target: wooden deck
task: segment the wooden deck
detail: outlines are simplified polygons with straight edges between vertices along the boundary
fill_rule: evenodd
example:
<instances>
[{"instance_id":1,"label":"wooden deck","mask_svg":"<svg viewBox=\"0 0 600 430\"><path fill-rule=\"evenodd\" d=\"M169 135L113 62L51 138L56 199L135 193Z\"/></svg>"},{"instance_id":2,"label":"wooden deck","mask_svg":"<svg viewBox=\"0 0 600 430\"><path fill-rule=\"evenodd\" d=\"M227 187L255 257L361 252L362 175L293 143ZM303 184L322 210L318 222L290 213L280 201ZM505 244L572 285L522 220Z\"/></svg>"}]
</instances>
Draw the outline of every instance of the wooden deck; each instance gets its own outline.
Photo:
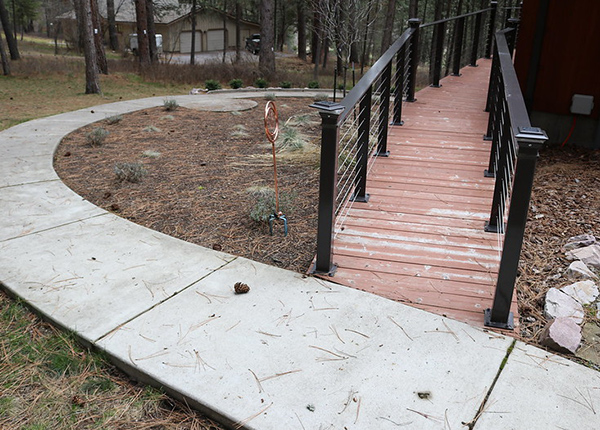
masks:
<instances>
[{"instance_id":1,"label":"wooden deck","mask_svg":"<svg viewBox=\"0 0 600 430\"><path fill-rule=\"evenodd\" d=\"M479 60L479 67L463 69L462 76L443 78L441 88L426 88L416 93L417 101L403 105L404 126L392 126L389 131L388 148L391 154L388 158L378 158L369 175L367 191L370 195L369 203L354 203L335 238L333 261L339 266L333 281L479 326L483 326L483 310L492 304L501 248L498 235L483 232L484 223L488 219L493 188L493 179L482 176L489 159L490 143L482 140L487 127L488 114L484 112L491 60ZM512 304L513 311L516 317L516 303Z\"/></svg>"}]
</instances>

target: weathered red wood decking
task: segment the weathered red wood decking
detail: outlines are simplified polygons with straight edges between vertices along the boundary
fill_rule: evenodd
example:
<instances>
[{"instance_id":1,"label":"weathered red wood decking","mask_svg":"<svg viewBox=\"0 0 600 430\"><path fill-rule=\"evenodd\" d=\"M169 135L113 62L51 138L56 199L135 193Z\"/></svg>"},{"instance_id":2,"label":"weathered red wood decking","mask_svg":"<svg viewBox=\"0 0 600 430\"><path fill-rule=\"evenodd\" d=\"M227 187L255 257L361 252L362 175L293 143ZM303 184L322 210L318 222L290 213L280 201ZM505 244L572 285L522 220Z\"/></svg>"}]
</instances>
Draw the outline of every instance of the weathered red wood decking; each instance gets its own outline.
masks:
<instances>
[{"instance_id":1,"label":"weathered red wood decking","mask_svg":"<svg viewBox=\"0 0 600 430\"><path fill-rule=\"evenodd\" d=\"M376 294L475 325L483 326L483 309L491 307L500 257L500 245L497 234L484 233L483 226L489 215L494 181L483 176L489 159L490 143L482 140L487 127L488 114L484 112L491 60L479 60L479 67L463 69L462 76L443 78L441 88L425 88L416 94L417 101L403 105L404 126L392 126L389 131L388 148L391 154L388 158L378 158L368 176L367 192L371 195L368 203L354 203L337 232L334 243L334 262L338 267L334 280L339 283Z\"/></svg>"}]
</instances>

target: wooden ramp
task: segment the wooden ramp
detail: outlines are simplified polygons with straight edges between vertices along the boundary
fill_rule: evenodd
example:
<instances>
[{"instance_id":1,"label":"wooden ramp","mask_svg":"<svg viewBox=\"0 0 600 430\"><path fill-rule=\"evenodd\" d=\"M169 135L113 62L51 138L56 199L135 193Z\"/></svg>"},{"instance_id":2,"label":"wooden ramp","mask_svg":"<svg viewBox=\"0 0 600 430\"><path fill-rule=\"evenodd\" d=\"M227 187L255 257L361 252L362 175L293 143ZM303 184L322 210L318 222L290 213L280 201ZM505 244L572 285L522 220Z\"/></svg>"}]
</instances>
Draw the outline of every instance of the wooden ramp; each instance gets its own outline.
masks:
<instances>
[{"instance_id":1,"label":"wooden ramp","mask_svg":"<svg viewBox=\"0 0 600 430\"><path fill-rule=\"evenodd\" d=\"M334 262L339 267L333 279L339 283L376 294L475 325L483 327L483 310L491 306L500 258L501 243L497 234L483 232L484 225L489 216L494 180L483 175L489 160L490 143L482 140L487 127L488 113L484 113L491 60L479 60L479 67L468 67L462 70L462 76L443 78L441 88L428 87L418 92L416 102L403 104L404 126L390 126L388 143L389 157L377 159L368 177L367 191L370 195L369 203L354 203L337 232L334 243ZM512 309L516 316L516 303Z\"/></svg>"}]
</instances>

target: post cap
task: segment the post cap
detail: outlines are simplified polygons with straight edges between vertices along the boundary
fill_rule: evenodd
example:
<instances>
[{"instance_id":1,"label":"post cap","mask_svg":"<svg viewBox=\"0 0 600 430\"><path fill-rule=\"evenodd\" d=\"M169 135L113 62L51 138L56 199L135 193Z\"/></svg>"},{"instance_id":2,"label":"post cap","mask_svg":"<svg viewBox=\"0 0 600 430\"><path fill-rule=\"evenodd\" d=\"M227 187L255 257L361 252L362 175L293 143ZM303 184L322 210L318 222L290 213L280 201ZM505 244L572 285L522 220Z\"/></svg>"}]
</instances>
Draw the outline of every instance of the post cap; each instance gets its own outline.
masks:
<instances>
[{"instance_id":1,"label":"post cap","mask_svg":"<svg viewBox=\"0 0 600 430\"><path fill-rule=\"evenodd\" d=\"M310 107L318 109L320 112L339 115L344 111L345 107L337 102L323 101L318 101L308 106Z\"/></svg>"},{"instance_id":2,"label":"post cap","mask_svg":"<svg viewBox=\"0 0 600 430\"><path fill-rule=\"evenodd\" d=\"M529 126L518 126L518 132L515 136L518 140L520 146L525 145L525 146L542 145L548 140L547 134L541 128Z\"/></svg>"}]
</instances>

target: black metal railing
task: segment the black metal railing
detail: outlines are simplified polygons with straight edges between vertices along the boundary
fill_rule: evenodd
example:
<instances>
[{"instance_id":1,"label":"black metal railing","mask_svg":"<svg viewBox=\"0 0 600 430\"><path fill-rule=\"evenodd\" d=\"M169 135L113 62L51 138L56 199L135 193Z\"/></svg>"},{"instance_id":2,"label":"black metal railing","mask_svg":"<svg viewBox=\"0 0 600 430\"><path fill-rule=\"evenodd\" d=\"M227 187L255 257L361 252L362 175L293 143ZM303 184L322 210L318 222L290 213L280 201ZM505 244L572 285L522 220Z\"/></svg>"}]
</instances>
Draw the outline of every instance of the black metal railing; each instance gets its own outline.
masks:
<instances>
[{"instance_id":1,"label":"black metal railing","mask_svg":"<svg viewBox=\"0 0 600 430\"><path fill-rule=\"evenodd\" d=\"M484 174L495 178L495 184L490 217L485 227L486 231L493 232L504 236L500 266L492 308L485 310L485 325L499 328L514 329L513 315L510 311L527 217L536 163L540 149L548 138L543 130L531 126L512 60L512 56L518 24L518 20L512 19L510 23L511 27L496 33L486 110L490 112L487 132L485 138L492 141L489 165Z\"/></svg>"},{"instance_id":2,"label":"black metal railing","mask_svg":"<svg viewBox=\"0 0 600 430\"><path fill-rule=\"evenodd\" d=\"M352 202L367 202L367 172L377 156L387 156L387 137L389 125L402 125L402 101L414 102L419 71L425 71L429 66L430 84L438 87L441 77L449 74L448 59L452 59L452 72L459 73L459 69L466 64L476 65L477 57L483 53L489 56L494 33L497 2L491 2L491 8L422 25L419 19L409 19L409 27L371 68L348 94L339 102L317 102L310 106L319 109L322 120L319 205L316 261L309 272L333 275L335 266L332 260L333 240ZM435 31L435 36L428 36L427 31ZM454 31L446 31L452 23ZM484 22L488 27L484 32Z\"/></svg>"}]
</instances>

